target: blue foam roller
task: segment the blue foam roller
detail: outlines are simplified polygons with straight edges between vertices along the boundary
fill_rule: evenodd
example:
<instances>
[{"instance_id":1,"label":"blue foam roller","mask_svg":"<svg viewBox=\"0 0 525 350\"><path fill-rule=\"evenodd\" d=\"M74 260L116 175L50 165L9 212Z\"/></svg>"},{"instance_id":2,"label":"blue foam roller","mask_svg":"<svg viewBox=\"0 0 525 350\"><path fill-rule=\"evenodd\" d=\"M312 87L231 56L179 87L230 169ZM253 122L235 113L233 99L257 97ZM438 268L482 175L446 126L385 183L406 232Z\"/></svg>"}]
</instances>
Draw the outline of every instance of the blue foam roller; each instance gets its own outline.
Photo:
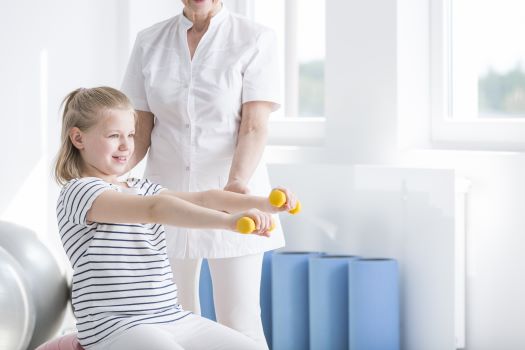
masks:
<instances>
[{"instance_id":1,"label":"blue foam roller","mask_svg":"<svg viewBox=\"0 0 525 350\"><path fill-rule=\"evenodd\" d=\"M349 262L348 277L349 285L349 345L351 350L400 350L400 345L399 288L398 265L395 260L387 259L356 259Z\"/></svg>"},{"instance_id":2,"label":"blue foam roller","mask_svg":"<svg viewBox=\"0 0 525 350\"><path fill-rule=\"evenodd\" d=\"M202 262L199 283L199 297L201 309L201 315L211 320L216 321L216 317L215 313L213 295L213 290L211 277L207 260L203 258Z\"/></svg>"},{"instance_id":3,"label":"blue foam roller","mask_svg":"<svg viewBox=\"0 0 525 350\"><path fill-rule=\"evenodd\" d=\"M261 280L260 304L261 306L261 318L264 332L267 343L270 349L272 349L272 311L271 286L272 288L271 279L271 266L272 260L274 253L273 251L269 251L264 253L263 262Z\"/></svg>"},{"instance_id":4,"label":"blue foam roller","mask_svg":"<svg viewBox=\"0 0 525 350\"><path fill-rule=\"evenodd\" d=\"M310 317L310 350L316 350L337 349L344 350L348 349L348 267L349 261L358 258L354 256L330 255L309 258L309 310L311 315L315 315L315 317Z\"/></svg>"},{"instance_id":5,"label":"blue foam roller","mask_svg":"<svg viewBox=\"0 0 525 350\"><path fill-rule=\"evenodd\" d=\"M272 322L273 350L291 350L298 349L305 350L309 349L309 310L308 305L309 301L308 286L308 262L311 257L319 256L322 253L312 252L283 252L279 253L275 253L272 260Z\"/></svg>"}]
</instances>

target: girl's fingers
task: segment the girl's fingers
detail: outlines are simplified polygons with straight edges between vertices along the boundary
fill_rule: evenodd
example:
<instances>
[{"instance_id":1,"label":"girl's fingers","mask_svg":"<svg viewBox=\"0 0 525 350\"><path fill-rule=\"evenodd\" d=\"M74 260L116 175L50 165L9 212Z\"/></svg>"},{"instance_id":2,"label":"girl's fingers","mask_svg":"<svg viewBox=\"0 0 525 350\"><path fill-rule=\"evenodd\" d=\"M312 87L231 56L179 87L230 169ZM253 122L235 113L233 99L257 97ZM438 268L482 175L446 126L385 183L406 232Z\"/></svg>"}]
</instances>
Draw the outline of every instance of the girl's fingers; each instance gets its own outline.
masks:
<instances>
[{"instance_id":1,"label":"girl's fingers","mask_svg":"<svg viewBox=\"0 0 525 350\"><path fill-rule=\"evenodd\" d=\"M291 197L290 206L290 210L294 209L295 207L296 209L297 204L297 200L296 196L292 194Z\"/></svg>"},{"instance_id":2,"label":"girl's fingers","mask_svg":"<svg viewBox=\"0 0 525 350\"><path fill-rule=\"evenodd\" d=\"M271 214L256 210L251 210L243 215L250 217L253 221L255 225L255 228L252 234L257 234L257 235L269 237L271 233L273 219Z\"/></svg>"},{"instance_id":3,"label":"girl's fingers","mask_svg":"<svg viewBox=\"0 0 525 350\"><path fill-rule=\"evenodd\" d=\"M255 226L255 231L258 231L260 229L261 223L260 217L255 213L251 215L252 219L254 220Z\"/></svg>"},{"instance_id":4,"label":"girl's fingers","mask_svg":"<svg viewBox=\"0 0 525 350\"><path fill-rule=\"evenodd\" d=\"M262 212L260 216L261 225L259 229L259 233L264 233L267 229L267 221L266 214L265 216Z\"/></svg>"},{"instance_id":5,"label":"girl's fingers","mask_svg":"<svg viewBox=\"0 0 525 350\"><path fill-rule=\"evenodd\" d=\"M265 213L261 213L261 226L259 232L261 235L268 236L271 226L271 217L270 215Z\"/></svg>"},{"instance_id":6,"label":"girl's fingers","mask_svg":"<svg viewBox=\"0 0 525 350\"><path fill-rule=\"evenodd\" d=\"M280 188L278 189L285 193L287 200L284 206L283 207L284 210L288 211L294 209L296 204L296 199L294 194L289 190L285 188Z\"/></svg>"}]
</instances>

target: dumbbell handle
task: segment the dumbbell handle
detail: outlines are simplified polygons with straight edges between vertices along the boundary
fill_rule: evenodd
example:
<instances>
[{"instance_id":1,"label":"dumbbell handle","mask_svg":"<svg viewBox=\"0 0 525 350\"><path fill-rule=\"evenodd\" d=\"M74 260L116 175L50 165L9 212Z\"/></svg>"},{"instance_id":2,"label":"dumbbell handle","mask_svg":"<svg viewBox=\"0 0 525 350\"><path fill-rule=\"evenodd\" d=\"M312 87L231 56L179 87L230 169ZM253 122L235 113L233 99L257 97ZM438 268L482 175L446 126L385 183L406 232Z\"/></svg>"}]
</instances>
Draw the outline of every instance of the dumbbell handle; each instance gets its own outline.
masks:
<instances>
[{"instance_id":1,"label":"dumbbell handle","mask_svg":"<svg viewBox=\"0 0 525 350\"><path fill-rule=\"evenodd\" d=\"M256 228L255 221L251 218L247 216L244 216L237 220L237 226L236 224L237 231L243 234L248 234L253 232ZM272 231L275 227L275 223L273 219L272 220L272 224L269 230L270 231Z\"/></svg>"}]
</instances>

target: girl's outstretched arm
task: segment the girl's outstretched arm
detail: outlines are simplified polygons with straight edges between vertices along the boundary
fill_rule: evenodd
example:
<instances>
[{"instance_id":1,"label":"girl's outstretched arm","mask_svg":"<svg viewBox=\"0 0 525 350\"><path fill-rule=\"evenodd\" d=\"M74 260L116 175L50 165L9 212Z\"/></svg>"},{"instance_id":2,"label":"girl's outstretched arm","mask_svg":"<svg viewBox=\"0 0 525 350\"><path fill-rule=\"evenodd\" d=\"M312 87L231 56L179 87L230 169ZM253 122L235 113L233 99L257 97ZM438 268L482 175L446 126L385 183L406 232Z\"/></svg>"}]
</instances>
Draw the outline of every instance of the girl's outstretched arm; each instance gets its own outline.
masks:
<instances>
[{"instance_id":1,"label":"girl's outstretched arm","mask_svg":"<svg viewBox=\"0 0 525 350\"><path fill-rule=\"evenodd\" d=\"M270 213L275 213L283 211L288 211L295 208L297 200L294 194L290 191L284 188L277 188L285 193L287 200L285 204L279 208L271 206L267 197L242 194L221 190L211 190L200 192L174 192L167 190L162 191L159 195L164 196L178 197L182 199L207 208L234 213L247 210L252 208L256 208L262 211Z\"/></svg>"},{"instance_id":2,"label":"girl's outstretched arm","mask_svg":"<svg viewBox=\"0 0 525 350\"><path fill-rule=\"evenodd\" d=\"M87 220L91 222L112 223L156 223L191 228L225 229L235 231L237 220L243 216L248 216L255 220L257 230L253 233L267 236L271 225L271 218L269 214L256 210L248 210L234 215L203 207L174 196L164 195L140 196L112 191L104 191L94 201L87 214Z\"/></svg>"}]
</instances>

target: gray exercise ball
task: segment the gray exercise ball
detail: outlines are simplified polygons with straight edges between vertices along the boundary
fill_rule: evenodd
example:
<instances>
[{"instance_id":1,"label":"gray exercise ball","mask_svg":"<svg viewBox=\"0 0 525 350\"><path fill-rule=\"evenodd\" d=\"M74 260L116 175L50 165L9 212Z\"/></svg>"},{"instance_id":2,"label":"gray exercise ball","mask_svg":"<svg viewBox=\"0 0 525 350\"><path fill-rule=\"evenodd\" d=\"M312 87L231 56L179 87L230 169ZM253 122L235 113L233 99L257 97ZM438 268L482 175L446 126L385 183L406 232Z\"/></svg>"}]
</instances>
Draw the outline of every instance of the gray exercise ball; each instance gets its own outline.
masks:
<instances>
[{"instance_id":1,"label":"gray exercise ball","mask_svg":"<svg viewBox=\"0 0 525 350\"><path fill-rule=\"evenodd\" d=\"M28 284L24 277L24 273L19 263L4 249L0 247L0 318L0 350L26 350L34 330L35 324L35 311L33 302L28 290Z\"/></svg>"},{"instance_id":2,"label":"gray exercise ball","mask_svg":"<svg viewBox=\"0 0 525 350\"><path fill-rule=\"evenodd\" d=\"M29 293L33 300L35 311L35 327L27 349L33 349L51 338L58 332L63 320L69 296L67 282L56 261L45 245L41 243L35 233L27 228L0 220L0 247L2 247L14 257L21 266L29 287Z\"/></svg>"}]
</instances>

